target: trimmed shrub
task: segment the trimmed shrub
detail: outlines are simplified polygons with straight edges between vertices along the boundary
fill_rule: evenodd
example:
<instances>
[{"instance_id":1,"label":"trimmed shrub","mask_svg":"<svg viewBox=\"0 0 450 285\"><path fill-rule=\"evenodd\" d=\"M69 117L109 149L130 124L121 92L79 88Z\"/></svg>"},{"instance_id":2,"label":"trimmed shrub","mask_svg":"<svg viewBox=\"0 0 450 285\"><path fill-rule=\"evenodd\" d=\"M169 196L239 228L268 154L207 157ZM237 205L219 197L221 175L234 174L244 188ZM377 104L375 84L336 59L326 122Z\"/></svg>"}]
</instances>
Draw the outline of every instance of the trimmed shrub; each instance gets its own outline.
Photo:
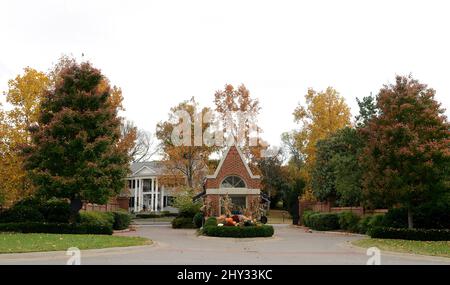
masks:
<instances>
[{"instance_id":1,"label":"trimmed shrub","mask_svg":"<svg viewBox=\"0 0 450 285\"><path fill-rule=\"evenodd\" d=\"M413 229L397 228L377 227L373 227L375 228L369 229L368 233L372 238L389 239L417 240L418 241L450 241L450 230L446 229Z\"/></svg>"},{"instance_id":2,"label":"trimmed shrub","mask_svg":"<svg viewBox=\"0 0 450 285\"><path fill-rule=\"evenodd\" d=\"M176 213L171 213L168 211L163 211L159 213L139 213L135 215L136 218L143 219L157 218L166 217L176 217L179 215Z\"/></svg>"},{"instance_id":3,"label":"trimmed shrub","mask_svg":"<svg viewBox=\"0 0 450 285\"><path fill-rule=\"evenodd\" d=\"M193 219L189 217L178 217L172 220L172 228L176 229L180 229L182 228L187 229L196 228L196 227L193 222Z\"/></svg>"},{"instance_id":4,"label":"trimmed shrub","mask_svg":"<svg viewBox=\"0 0 450 285\"><path fill-rule=\"evenodd\" d=\"M247 227L231 226L205 226L203 229L203 234L208 235L206 236L223 237L243 238L262 237L269 237L273 236L274 232L274 228L269 225L262 225L260 226L251 226Z\"/></svg>"},{"instance_id":5,"label":"trimmed shrub","mask_svg":"<svg viewBox=\"0 0 450 285\"><path fill-rule=\"evenodd\" d=\"M440 204L431 203L425 204L415 209L413 215L414 227L418 228L429 229L450 229L450 206L445 204L443 201L442 205ZM407 219L407 208L391 208L385 216L383 223L383 227L402 228L408 228Z\"/></svg>"},{"instance_id":6,"label":"trimmed shrub","mask_svg":"<svg viewBox=\"0 0 450 285\"><path fill-rule=\"evenodd\" d=\"M368 228L369 230L376 227L382 227L386 224L384 224L384 219L385 221L384 215L373 215L369 221L368 224Z\"/></svg>"},{"instance_id":7,"label":"trimmed shrub","mask_svg":"<svg viewBox=\"0 0 450 285\"><path fill-rule=\"evenodd\" d=\"M123 230L128 228L130 224L131 220L131 215L126 212L116 211L117 212L113 212L114 221L113 225L113 229L116 230Z\"/></svg>"},{"instance_id":8,"label":"trimmed shrub","mask_svg":"<svg viewBox=\"0 0 450 285\"><path fill-rule=\"evenodd\" d=\"M344 230L355 232L359 231L358 230L358 223L360 219L360 217L354 213L352 212L342 212L338 214L339 218L339 227Z\"/></svg>"},{"instance_id":9,"label":"trimmed shrub","mask_svg":"<svg viewBox=\"0 0 450 285\"><path fill-rule=\"evenodd\" d=\"M322 231L335 230L339 229L339 218L337 214L335 213L316 213L309 216L309 225L312 229Z\"/></svg>"},{"instance_id":10,"label":"trimmed shrub","mask_svg":"<svg viewBox=\"0 0 450 285\"><path fill-rule=\"evenodd\" d=\"M29 222L23 222L21 223L0 223L0 232L9 232L32 233L42 233L65 234L97 234L110 235L114 232L111 226L98 225L90 224L79 224L57 223L51 223Z\"/></svg>"},{"instance_id":11,"label":"trimmed shrub","mask_svg":"<svg viewBox=\"0 0 450 285\"><path fill-rule=\"evenodd\" d=\"M33 208L38 209L41 207L44 202L43 200L35 197L27 197L17 202L12 206L15 207L22 206L29 207Z\"/></svg>"},{"instance_id":12,"label":"trimmed shrub","mask_svg":"<svg viewBox=\"0 0 450 285\"><path fill-rule=\"evenodd\" d=\"M217 226L218 222L217 223L217 218L215 217L209 217L205 222L204 227L209 226Z\"/></svg>"},{"instance_id":13,"label":"trimmed shrub","mask_svg":"<svg viewBox=\"0 0 450 285\"><path fill-rule=\"evenodd\" d=\"M203 213L199 212L198 213L197 212L193 218L193 222L196 227L197 228L201 228L203 223L203 219L204 219Z\"/></svg>"},{"instance_id":14,"label":"trimmed shrub","mask_svg":"<svg viewBox=\"0 0 450 285\"><path fill-rule=\"evenodd\" d=\"M407 220L407 209L405 208L391 208L384 216L382 225L379 226L397 228L406 228L408 227Z\"/></svg>"},{"instance_id":15,"label":"trimmed shrub","mask_svg":"<svg viewBox=\"0 0 450 285\"><path fill-rule=\"evenodd\" d=\"M20 205L15 205L9 209L1 213L0 218L0 223L10 223L31 222L44 222L44 217L38 209L38 208L27 206L23 204L18 204Z\"/></svg>"},{"instance_id":16,"label":"trimmed shrub","mask_svg":"<svg viewBox=\"0 0 450 285\"><path fill-rule=\"evenodd\" d=\"M316 212L310 211L305 211L302 216L302 221L303 225L308 226L306 227L310 227L310 222L309 217L314 214L318 214Z\"/></svg>"},{"instance_id":17,"label":"trimmed shrub","mask_svg":"<svg viewBox=\"0 0 450 285\"><path fill-rule=\"evenodd\" d=\"M83 224L87 224L103 226L108 226L112 228L114 224L114 214L111 212L87 211L89 212L80 212L79 215L79 223Z\"/></svg>"},{"instance_id":18,"label":"trimmed shrub","mask_svg":"<svg viewBox=\"0 0 450 285\"><path fill-rule=\"evenodd\" d=\"M136 214L135 217L138 218L142 219L157 218L162 217L162 215L154 213L142 213L140 214Z\"/></svg>"},{"instance_id":19,"label":"trimmed shrub","mask_svg":"<svg viewBox=\"0 0 450 285\"><path fill-rule=\"evenodd\" d=\"M365 216L361 218L358 223L358 232L362 234L366 234L369 228L369 223L372 218L372 216Z\"/></svg>"},{"instance_id":20,"label":"trimmed shrub","mask_svg":"<svg viewBox=\"0 0 450 285\"><path fill-rule=\"evenodd\" d=\"M63 200L52 199L42 204L40 208L40 211L44 217L44 218L46 222L55 223L69 223L71 212L69 203Z\"/></svg>"}]
</instances>

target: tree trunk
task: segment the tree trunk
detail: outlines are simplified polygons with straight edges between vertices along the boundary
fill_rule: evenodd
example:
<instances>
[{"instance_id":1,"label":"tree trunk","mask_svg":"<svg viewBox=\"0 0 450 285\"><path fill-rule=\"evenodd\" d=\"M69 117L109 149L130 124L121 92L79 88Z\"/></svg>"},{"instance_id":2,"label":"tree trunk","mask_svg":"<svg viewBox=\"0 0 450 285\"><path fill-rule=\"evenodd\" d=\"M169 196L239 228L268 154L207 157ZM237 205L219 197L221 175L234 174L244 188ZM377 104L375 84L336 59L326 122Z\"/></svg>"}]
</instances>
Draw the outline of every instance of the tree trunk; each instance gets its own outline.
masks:
<instances>
[{"instance_id":1,"label":"tree trunk","mask_svg":"<svg viewBox=\"0 0 450 285\"><path fill-rule=\"evenodd\" d=\"M409 229L413 229L414 226L413 221L413 214L411 209L409 207L408 210L408 227Z\"/></svg>"},{"instance_id":2,"label":"tree trunk","mask_svg":"<svg viewBox=\"0 0 450 285\"><path fill-rule=\"evenodd\" d=\"M70 218L70 223L75 223L79 212L82 207L82 202L80 198L72 198L70 201L70 209L71 213Z\"/></svg>"},{"instance_id":3,"label":"tree trunk","mask_svg":"<svg viewBox=\"0 0 450 285\"><path fill-rule=\"evenodd\" d=\"M299 223L300 218L299 215L299 210L300 212L299 206L298 199L292 206L292 221L294 225L298 225Z\"/></svg>"}]
</instances>

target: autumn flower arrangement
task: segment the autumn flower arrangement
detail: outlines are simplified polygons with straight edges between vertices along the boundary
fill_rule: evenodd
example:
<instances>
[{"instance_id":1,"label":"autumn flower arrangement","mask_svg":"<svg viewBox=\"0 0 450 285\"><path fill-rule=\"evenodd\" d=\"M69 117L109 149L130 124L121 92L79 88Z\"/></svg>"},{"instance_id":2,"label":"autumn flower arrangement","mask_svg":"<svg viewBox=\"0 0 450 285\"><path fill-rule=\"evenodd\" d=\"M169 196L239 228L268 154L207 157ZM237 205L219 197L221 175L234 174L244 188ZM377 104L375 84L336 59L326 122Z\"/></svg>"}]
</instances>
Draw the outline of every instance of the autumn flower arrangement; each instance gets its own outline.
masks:
<instances>
[{"instance_id":1,"label":"autumn flower arrangement","mask_svg":"<svg viewBox=\"0 0 450 285\"><path fill-rule=\"evenodd\" d=\"M225 215L222 215L218 217L217 216L218 226L242 226L240 227L249 226L257 226L258 224L256 220L251 218L244 215L234 215L230 217Z\"/></svg>"},{"instance_id":2,"label":"autumn flower arrangement","mask_svg":"<svg viewBox=\"0 0 450 285\"><path fill-rule=\"evenodd\" d=\"M230 198L227 195L221 198L221 202L225 214L218 217L217 218L218 226L220 227L224 226L227 227L238 226L242 227L257 226L258 224L256 219L252 218L252 216L248 215L239 214L235 214L230 210L233 206ZM250 211L246 211L244 212L248 212Z\"/></svg>"}]
</instances>

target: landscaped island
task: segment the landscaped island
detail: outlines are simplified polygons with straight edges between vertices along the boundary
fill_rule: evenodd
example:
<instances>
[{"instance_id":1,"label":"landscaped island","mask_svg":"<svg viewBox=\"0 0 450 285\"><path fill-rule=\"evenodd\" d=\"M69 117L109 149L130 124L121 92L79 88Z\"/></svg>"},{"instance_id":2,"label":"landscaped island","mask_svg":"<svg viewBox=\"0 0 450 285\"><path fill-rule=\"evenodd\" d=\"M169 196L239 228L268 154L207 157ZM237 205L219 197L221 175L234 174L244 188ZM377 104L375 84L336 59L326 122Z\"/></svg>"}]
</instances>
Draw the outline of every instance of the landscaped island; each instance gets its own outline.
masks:
<instances>
[{"instance_id":1,"label":"landscaped island","mask_svg":"<svg viewBox=\"0 0 450 285\"><path fill-rule=\"evenodd\" d=\"M270 225L265 225L257 223L254 221L247 219L241 215L239 216L237 215L230 218L220 217L219 218L213 217L208 218L205 224L201 230L202 233L207 236L222 237L246 238L257 237L269 237L273 236L274 232L274 228Z\"/></svg>"}]
</instances>

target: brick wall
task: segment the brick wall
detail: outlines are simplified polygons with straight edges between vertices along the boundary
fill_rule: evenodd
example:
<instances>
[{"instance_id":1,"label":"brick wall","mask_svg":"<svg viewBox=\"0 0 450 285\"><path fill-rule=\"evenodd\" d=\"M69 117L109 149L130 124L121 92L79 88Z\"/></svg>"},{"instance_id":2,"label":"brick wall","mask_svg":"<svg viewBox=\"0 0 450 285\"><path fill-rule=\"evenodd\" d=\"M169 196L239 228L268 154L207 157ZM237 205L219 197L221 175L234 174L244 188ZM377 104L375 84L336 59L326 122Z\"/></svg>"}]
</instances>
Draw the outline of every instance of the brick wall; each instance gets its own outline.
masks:
<instances>
[{"instance_id":1,"label":"brick wall","mask_svg":"<svg viewBox=\"0 0 450 285\"><path fill-rule=\"evenodd\" d=\"M128 198L124 198L126 199L126 208L125 205L125 200L119 197L115 198L111 198L106 205L102 205L91 203L83 203L82 207L80 211L98 211L105 212L122 210L127 210L128 208Z\"/></svg>"}]
</instances>

